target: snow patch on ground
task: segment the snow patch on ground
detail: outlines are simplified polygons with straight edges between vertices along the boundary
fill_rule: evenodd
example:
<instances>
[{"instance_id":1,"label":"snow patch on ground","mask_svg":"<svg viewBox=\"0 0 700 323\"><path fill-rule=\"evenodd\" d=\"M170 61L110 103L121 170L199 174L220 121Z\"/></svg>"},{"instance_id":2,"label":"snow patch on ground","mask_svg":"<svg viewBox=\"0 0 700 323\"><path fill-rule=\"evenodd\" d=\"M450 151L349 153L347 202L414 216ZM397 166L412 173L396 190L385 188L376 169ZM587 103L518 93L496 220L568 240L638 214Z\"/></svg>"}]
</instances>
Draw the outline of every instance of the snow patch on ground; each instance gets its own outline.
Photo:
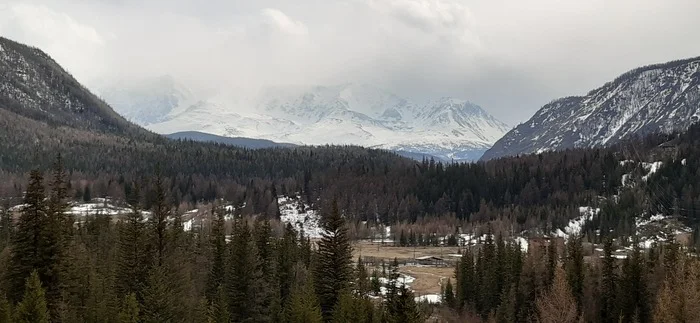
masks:
<instances>
[{"instance_id":1,"label":"snow patch on ground","mask_svg":"<svg viewBox=\"0 0 700 323\"><path fill-rule=\"evenodd\" d=\"M582 227L596 215L600 212L600 208L594 208L587 206L579 206L579 212L580 216L572 219L564 229L557 229L552 235L566 239L572 235L577 235L581 233Z\"/></svg>"},{"instance_id":2,"label":"snow patch on ground","mask_svg":"<svg viewBox=\"0 0 700 323\"><path fill-rule=\"evenodd\" d=\"M305 236L312 238L321 238L323 230L320 226L320 216L316 210L312 210L309 206L305 204L298 198L292 198L284 196L278 197L278 202L280 210L280 220L284 223L290 223L299 231L304 231Z\"/></svg>"},{"instance_id":3,"label":"snow patch on ground","mask_svg":"<svg viewBox=\"0 0 700 323\"><path fill-rule=\"evenodd\" d=\"M415 302L419 303L423 302L431 304L440 304L442 301L442 296L438 294L425 294L427 295L422 295L414 298Z\"/></svg>"},{"instance_id":4,"label":"snow patch on ground","mask_svg":"<svg viewBox=\"0 0 700 323\"><path fill-rule=\"evenodd\" d=\"M102 215L109 215L111 216L130 213L131 209L127 207L117 206L114 201L108 198L96 198L88 203L74 203L70 205L66 213L77 216Z\"/></svg>"},{"instance_id":5,"label":"snow patch on ground","mask_svg":"<svg viewBox=\"0 0 700 323\"><path fill-rule=\"evenodd\" d=\"M642 167L647 171L647 174L642 177L642 178L645 182L648 178L659 170L663 164L663 162L659 161L651 163L645 163L647 162L642 163Z\"/></svg>"}]
</instances>

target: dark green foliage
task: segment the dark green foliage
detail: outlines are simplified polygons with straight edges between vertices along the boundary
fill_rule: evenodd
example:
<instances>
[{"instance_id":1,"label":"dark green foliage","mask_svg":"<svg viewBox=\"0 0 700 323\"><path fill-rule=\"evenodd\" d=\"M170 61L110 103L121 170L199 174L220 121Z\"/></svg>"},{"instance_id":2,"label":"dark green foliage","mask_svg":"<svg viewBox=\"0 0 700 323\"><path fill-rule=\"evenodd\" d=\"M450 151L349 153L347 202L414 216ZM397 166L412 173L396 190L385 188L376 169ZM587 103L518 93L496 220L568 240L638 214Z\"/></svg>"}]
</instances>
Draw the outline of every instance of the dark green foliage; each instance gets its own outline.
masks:
<instances>
[{"instance_id":1,"label":"dark green foliage","mask_svg":"<svg viewBox=\"0 0 700 323\"><path fill-rule=\"evenodd\" d=\"M140 313L139 304L135 294L131 293L126 296L121 306L121 309L118 315L118 323L139 323L139 315Z\"/></svg>"},{"instance_id":2,"label":"dark green foliage","mask_svg":"<svg viewBox=\"0 0 700 323\"><path fill-rule=\"evenodd\" d=\"M215 323L227 323L231 321L231 317L230 313L228 309L229 305L225 289L223 285L221 285L216 289L216 293L210 301L210 307L209 305L207 316L208 322Z\"/></svg>"},{"instance_id":3,"label":"dark green foliage","mask_svg":"<svg viewBox=\"0 0 700 323\"><path fill-rule=\"evenodd\" d=\"M44 289L42 288L40 279L37 271L33 271L27 279L26 282L26 289L22 299L15 309L14 318L14 322L21 323L47 323L50 321L49 314L46 302Z\"/></svg>"},{"instance_id":4,"label":"dark green foliage","mask_svg":"<svg viewBox=\"0 0 700 323\"><path fill-rule=\"evenodd\" d=\"M612 255L612 239L606 239L604 243L604 256L602 262L601 274L602 274L600 287L601 291L600 308L600 322L607 323L617 322L619 319L619 314L615 297L617 294L617 286L618 282L617 278L615 260Z\"/></svg>"},{"instance_id":5,"label":"dark green foliage","mask_svg":"<svg viewBox=\"0 0 700 323\"><path fill-rule=\"evenodd\" d=\"M567 281L571 290L572 294L576 300L579 310L581 309L583 294L584 278L584 268L583 257L582 240L580 236L572 236L567 243L567 252L565 265Z\"/></svg>"},{"instance_id":6,"label":"dark green foliage","mask_svg":"<svg viewBox=\"0 0 700 323\"><path fill-rule=\"evenodd\" d=\"M8 300L3 296L0 296L0 323L12 323L12 307Z\"/></svg>"},{"instance_id":7,"label":"dark green foliage","mask_svg":"<svg viewBox=\"0 0 700 323\"><path fill-rule=\"evenodd\" d=\"M453 288L453 286L450 279L448 279L444 289L443 296L442 298L445 304L450 307L454 308L456 305L456 300Z\"/></svg>"},{"instance_id":8,"label":"dark green foliage","mask_svg":"<svg viewBox=\"0 0 700 323\"><path fill-rule=\"evenodd\" d=\"M237 219L233 226L232 239L230 244L229 269L227 281L227 289L230 307L229 310L232 316L232 320L238 322L258 322L265 319L267 309L263 307L260 288L263 278L258 261L257 251L249 229L247 223Z\"/></svg>"},{"instance_id":9,"label":"dark green foliage","mask_svg":"<svg viewBox=\"0 0 700 323\"><path fill-rule=\"evenodd\" d=\"M321 310L317 297L314 291L314 284L312 280L307 280L306 282L295 287L284 310L284 321L288 323L319 323L323 321Z\"/></svg>"},{"instance_id":10,"label":"dark green foliage","mask_svg":"<svg viewBox=\"0 0 700 323\"><path fill-rule=\"evenodd\" d=\"M148 248L148 234L142 213L137 202L132 205L132 212L125 217L126 218L118 223L118 228L119 236L117 242L117 254L116 277L115 276L116 288L121 298L129 295L140 295L146 284L149 266L151 262L151 255Z\"/></svg>"},{"instance_id":11,"label":"dark green foliage","mask_svg":"<svg viewBox=\"0 0 700 323\"><path fill-rule=\"evenodd\" d=\"M619 292L621 299L619 303L621 308L621 318L624 320L636 319L637 322L642 323L651 322L651 305L653 302L648 292L646 272L644 261L645 260L636 242L633 251L623 263Z\"/></svg>"},{"instance_id":12,"label":"dark green foliage","mask_svg":"<svg viewBox=\"0 0 700 323\"><path fill-rule=\"evenodd\" d=\"M322 235L322 239L318 242L317 261L315 272L316 291L319 298L322 312L326 321L330 320L333 309L336 305L339 299L340 294L348 291L353 280L352 259L352 251L345 222L341 215L336 202L334 200L331 211L323 220L323 228L325 231Z\"/></svg>"},{"instance_id":13,"label":"dark green foliage","mask_svg":"<svg viewBox=\"0 0 700 323\"><path fill-rule=\"evenodd\" d=\"M143 304L141 318L145 323L158 323L173 322L181 318L177 315L181 310L177 307L178 303L177 296L173 294L172 281L168 269L162 266L155 266L151 268L147 281L147 286L143 292Z\"/></svg>"},{"instance_id":14,"label":"dark green foliage","mask_svg":"<svg viewBox=\"0 0 700 323\"><path fill-rule=\"evenodd\" d=\"M225 215L222 207L217 207L213 210L212 219L211 232L209 237L210 267L207 279L206 296L208 301L212 302L216 299L220 288L225 284L226 264L227 254L225 236L226 236Z\"/></svg>"}]
</instances>

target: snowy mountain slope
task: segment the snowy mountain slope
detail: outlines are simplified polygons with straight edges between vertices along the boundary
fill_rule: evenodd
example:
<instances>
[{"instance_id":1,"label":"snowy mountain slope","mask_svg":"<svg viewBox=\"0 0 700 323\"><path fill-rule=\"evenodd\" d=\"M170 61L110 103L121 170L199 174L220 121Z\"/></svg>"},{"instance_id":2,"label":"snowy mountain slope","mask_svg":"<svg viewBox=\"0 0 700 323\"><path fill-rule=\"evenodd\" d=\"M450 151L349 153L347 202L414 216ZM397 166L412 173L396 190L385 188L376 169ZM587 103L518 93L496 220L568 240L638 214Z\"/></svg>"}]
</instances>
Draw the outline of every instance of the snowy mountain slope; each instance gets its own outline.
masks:
<instances>
[{"instance_id":1,"label":"snowy mountain slope","mask_svg":"<svg viewBox=\"0 0 700 323\"><path fill-rule=\"evenodd\" d=\"M570 148L591 147L609 145L630 137L659 131L666 132L685 129L690 125L700 119L700 57L639 68L624 74L613 81L580 97L569 97L556 100L544 106L528 121L512 130L496 143L481 159L485 160L512 155L533 153Z\"/></svg>"},{"instance_id":2,"label":"snowy mountain slope","mask_svg":"<svg viewBox=\"0 0 700 323\"><path fill-rule=\"evenodd\" d=\"M53 127L60 126L83 130L91 130L106 133L146 133L116 113L104 102L92 94L51 58L41 50L0 37L0 111L1 115L0 121L10 120L9 114L43 122Z\"/></svg>"},{"instance_id":3,"label":"snowy mountain slope","mask_svg":"<svg viewBox=\"0 0 700 323\"><path fill-rule=\"evenodd\" d=\"M272 87L262 90L256 98L233 103L215 98L200 101L188 96L187 91L178 91L176 86L172 86L173 91L161 91L167 93L185 93L177 107L171 107L168 100L141 100L149 102L161 102L163 107L156 108L145 104L147 112L132 111L133 104L123 104L135 100L131 93L140 91L107 91L104 93L118 93L117 97L111 99L106 95L108 101L114 105L116 110L154 131L165 134L183 131L198 131L222 136L254 138L305 145L323 145L327 144L354 145L392 150L401 152L430 155L445 160L475 160L508 130L508 126L492 117L480 107L467 101L450 98L443 98L421 105L414 103L373 86L362 84L345 84L337 86L295 87ZM159 111L160 115L150 115L154 111Z\"/></svg>"}]
</instances>

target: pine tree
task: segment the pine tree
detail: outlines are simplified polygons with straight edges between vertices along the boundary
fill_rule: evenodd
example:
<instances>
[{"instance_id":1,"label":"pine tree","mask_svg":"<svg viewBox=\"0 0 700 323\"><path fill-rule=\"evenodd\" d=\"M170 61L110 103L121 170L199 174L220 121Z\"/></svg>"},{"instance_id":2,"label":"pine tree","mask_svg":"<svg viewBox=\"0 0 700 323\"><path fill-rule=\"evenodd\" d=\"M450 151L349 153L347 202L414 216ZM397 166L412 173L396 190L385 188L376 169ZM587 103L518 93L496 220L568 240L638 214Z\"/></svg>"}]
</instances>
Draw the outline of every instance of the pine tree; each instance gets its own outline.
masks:
<instances>
[{"instance_id":1,"label":"pine tree","mask_svg":"<svg viewBox=\"0 0 700 323\"><path fill-rule=\"evenodd\" d=\"M144 323L163 323L177 321L179 310L177 307L177 302L174 298L171 287L171 281L168 270L161 266L155 266L150 271L147 281L147 285L143 292L143 305L141 317Z\"/></svg>"},{"instance_id":2,"label":"pine tree","mask_svg":"<svg viewBox=\"0 0 700 323\"><path fill-rule=\"evenodd\" d=\"M555 243L554 239L550 239L549 243L547 247L547 276L548 280L546 284L551 285L554 279L554 275L556 270L558 257L557 251L557 247Z\"/></svg>"},{"instance_id":3,"label":"pine tree","mask_svg":"<svg viewBox=\"0 0 700 323\"><path fill-rule=\"evenodd\" d=\"M279 240L277 250L277 261L277 272L279 288L280 303L284 305L287 301L291 292L294 273L294 267L298 260L299 250L296 231L289 222L285 227L282 239Z\"/></svg>"},{"instance_id":4,"label":"pine tree","mask_svg":"<svg viewBox=\"0 0 700 323\"><path fill-rule=\"evenodd\" d=\"M370 289L368 275L361 256L358 258L357 265L356 269L357 281L355 285L355 289L358 295L365 297L368 293Z\"/></svg>"},{"instance_id":5,"label":"pine tree","mask_svg":"<svg viewBox=\"0 0 700 323\"><path fill-rule=\"evenodd\" d=\"M446 285L444 289L443 297L442 298L445 304L453 309L456 305L456 299L454 293L453 286L450 279L448 278Z\"/></svg>"},{"instance_id":6,"label":"pine tree","mask_svg":"<svg viewBox=\"0 0 700 323\"><path fill-rule=\"evenodd\" d=\"M120 311L118 315L118 323L139 323L139 304L136 296L134 293L130 293L125 297Z\"/></svg>"},{"instance_id":7,"label":"pine tree","mask_svg":"<svg viewBox=\"0 0 700 323\"><path fill-rule=\"evenodd\" d=\"M32 171L30 174L30 180L25 194L24 201L25 205L22 210L17 226L17 230L14 237L12 245L12 252L7 280L9 281L10 285L8 296L13 303L19 302L24 294L25 284L26 280L35 269L41 272L46 271L45 250L43 240L43 235L46 230L46 209L44 187L42 174L38 171Z\"/></svg>"},{"instance_id":8,"label":"pine tree","mask_svg":"<svg viewBox=\"0 0 700 323\"><path fill-rule=\"evenodd\" d=\"M152 200L151 215L148 221L151 232L150 236L152 237L155 257L155 266L163 266L164 262L165 262L168 237L167 238L168 221L172 212L171 208L168 204L163 179L160 175L156 176L152 194L154 199Z\"/></svg>"},{"instance_id":9,"label":"pine tree","mask_svg":"<svg viewBox=\"0 0 700 323\"><path fill-rule=\"evenodd\" d=\"M577 236L570 236L567 244L566 271L566 275L570 290L576 301L579 311L581 308L583 295L584 275L583 250L581 237Z\"/></svg>"},{"instance_id":10,"label":"pine tree","mask_svg":"<svg viewBox=\"0 0 700 323\"><path fill-rule=\"evenodd\" d=\"M139 207L139 191L138 186L134 186L132 210L125 219L119 222L118 227L119 236L117 242L117 250L115 286L120 298L132 294L140 296L145 286L149 274L148 271L151 261L151 256L148 249L148 241L146 229L142 213Z\"/></svg>"},{"instance_id":11,"label":"pine tree","mask_svg":"<svg viewBox=\"0 0 700 323\"><path fill-rule=\"evenodd\" d=\"M651 301L649 298L644 266L644 259L636 241L635 240L634 248L629 258L625 259L622 272L623 272L620 284L621 305L622 319L631 319L636 318L639 323L646 323L651 321L650 308Z\"/></svg>"},{"instance_id":12,"label":"pine tree","mask_svg":"<svg viewBox=\"0 0 700 323\"><path fill-rule=\"evenodd\" d=\"M348 235L348 230L338 208L337 201L333 201L331 213L327 215L323 222L323 228L325 232L322 234L322 238L318 243L318 261L315 272L316 291L321 303L321 308L325 321L330 321L333 309L338 301L340 293L347 291L353 279L352 264L352 249Z\"/></svg>"},{"instance_id":13,"label":"pine tree","mask_svg":"<svg viewBox=\"0 0 700 323\"><path fill-rule=\"evenodd\" d=\"M367 317L366 309L363 298L354 297L350 292L345 292L340 295L339 301L334 309L332 317L332 322L337 323L342 323L349 322L360 323L365 321Z\"/></svg>"},{"instance_id":14,"label":"pine tree","mask_svg":"<svg viewBox=\"0 0 700 323\"><path fill-rule=\"evenodd\" d=\"M517 322L517 291L515 285L513 285L502 292L500 304L496 311L496 321L506 323L513 322Z\"/></svg>"},{"instance_id":15,"label":"pine tree","mask_svg":"<svg viewBox=\"0 0 700 323\"><path fill-rule=\"evenodd\" d=\"M11 215L9 211L9 205L5 204L0 209L0 251L4 250L8 245L12 242L14 234L14 222Z\"/></svg>"},{"instance_id":16,"label":"pine tree","mask_svg":"<svg viewBox=\"0 0 700 323\"><path fill-rule=\"evenodd\" d=\"M615 258L612 257L612 239L608 238L604 240L604 255L602 263L601 284L601 303L600 318L601 322L608 323L617 322L619 320L616 305L617 279L615 271Z\"/></svg>"},{"instance_id":17,"label":"pine tree","mask_svg":"<svg viewBox=\"0 0 700 323\"><path fill-rule=\"evenodd\" d=\"M246 321L255 322L260 320L264 313L264 309L262 307L259 288L262 281L262 274L259 269L258 263L257 252L247 224L241 220L234 222L233 236L230 245L230 257L229 272L227 280L228 285L227 289L230 307L229 310L233 321L240 322Z\"/></svg>"},{"instance_id":18,"label":"pine tree","mask_svg":"<svg viewBox=\"0 0 700 323\"><path fill-rule=\"evenodd\" d=\"M11 305L7 299L6 299L4 295L0 296L0 323L12 323L12 309Z\"/></svg>"},{"instance_id":19,"label":"pine tree","mask_svg":"<svg viewBox=\"0 0 700 323\"><path fill-rule=\"evenodd\" d=\"M230 313L227 308L229 307L225 289L223 285L219 285L215 296L210 302L209 310L207 314L208 322L215 323L227 323L231 321Z\"/></svg>"},{"instance_id":20,"label":"pine tree","mask_svg":"<svg viewBox=\"0 0 700 323\"><path fill-rule=\"evenodd\" d=\"M226 261L226 247L225 234L226 236L225 217L224 210L220 207L216 207L213 212L213 217L211 227L211 232L209 236L210 261L209 272L207 278L206 295L208 302L212 302L216 300L218 291L224 284Z\"/></svg>"},{"instance_id":21,"label":"pine tree","mask_svg":"<svg viewBox=\"0 0 700 323\"><path fill-rule=\"evenodd\" d=\"M404 285L400 286L395 294L391 296L387 292L387 323L416 323L423 322L423 319L419 311L412 292Z\"/></svg>"},{"instance_id":22,"label":"pine tree","mask_svg":"<svg viewBox=\"0 0 700 323\"><path fill-rule=\"evenodd\" d=\"M42 288L40 279L37 271L33 271L26 281L26 289L22 301L17 305L14 322L21 323L49 323L49 314L46 302L44 289Z\"/></svg>"},{"instance_id":23,"label":"pine tree","mask_svg":"<svg viewBox=\"0 0 700 323\"><path fill-rule=\"evenodd\" d=\"M296 286L291 293L290 298L284 311L284 318L286 323L319 323L323 321L322 315L318 300L314 291L314 284L312 280L308 279L304 284Z\"/></svg>"},{"instance_id":24,"label":"pine tree","mask_svg":"<svg viewBox=\"0 0 700 323\"><path fill-rule=\"evenodd\" d=\"M379 272L376 270L374 270L370 279L370 289L374 296L378 296L380 294L381 290L381 283L379 278Z\"/></svg>"}]
</instances>

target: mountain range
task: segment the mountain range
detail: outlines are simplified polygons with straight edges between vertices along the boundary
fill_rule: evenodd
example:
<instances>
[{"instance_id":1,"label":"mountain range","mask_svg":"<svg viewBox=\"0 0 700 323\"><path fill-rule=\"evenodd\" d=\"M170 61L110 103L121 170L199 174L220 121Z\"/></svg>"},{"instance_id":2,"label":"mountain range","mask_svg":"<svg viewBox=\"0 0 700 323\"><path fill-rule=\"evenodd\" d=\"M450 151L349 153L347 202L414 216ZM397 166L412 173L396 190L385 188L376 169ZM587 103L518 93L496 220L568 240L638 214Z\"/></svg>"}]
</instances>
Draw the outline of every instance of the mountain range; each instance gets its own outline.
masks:
<instances>
[{"instance_id":1,"label":"mountain range","mask_svg":"<svg viewBox=\"0 0 700 323\"><path fill-rule=\"evenodd\" d=\"M544 106L530 119L512 130L499 140L483 155L482 160L554 150L607 146L631 138L657 132L665 133L684 130L700 119L700 57L643 67L628 72L583 96L575 96L558 99Z\"/></svg>"},{"instance_id":2,"label":"mountain range","mask_svg":"<svg viewBox=\"0 0 700 323\"><path fill-rule=\"evenodd\" d=\"M334 86L292 87L271 87L263 89L253 99L239 100L233 103L215 98L201 99L168 76L129 84L116 84L99 89L100 95L125 117L158 133L167 134L184 131L196 131L226 137L240 137L269 140L300 145L354 145L396 151L404 155L433 157L445 161L469 161L476 160L510 128L489 114L479 106L468 101L451 98L440 98L424 104L418 104L368 84L345 84Z\"/></svg>"}]
</instances>

